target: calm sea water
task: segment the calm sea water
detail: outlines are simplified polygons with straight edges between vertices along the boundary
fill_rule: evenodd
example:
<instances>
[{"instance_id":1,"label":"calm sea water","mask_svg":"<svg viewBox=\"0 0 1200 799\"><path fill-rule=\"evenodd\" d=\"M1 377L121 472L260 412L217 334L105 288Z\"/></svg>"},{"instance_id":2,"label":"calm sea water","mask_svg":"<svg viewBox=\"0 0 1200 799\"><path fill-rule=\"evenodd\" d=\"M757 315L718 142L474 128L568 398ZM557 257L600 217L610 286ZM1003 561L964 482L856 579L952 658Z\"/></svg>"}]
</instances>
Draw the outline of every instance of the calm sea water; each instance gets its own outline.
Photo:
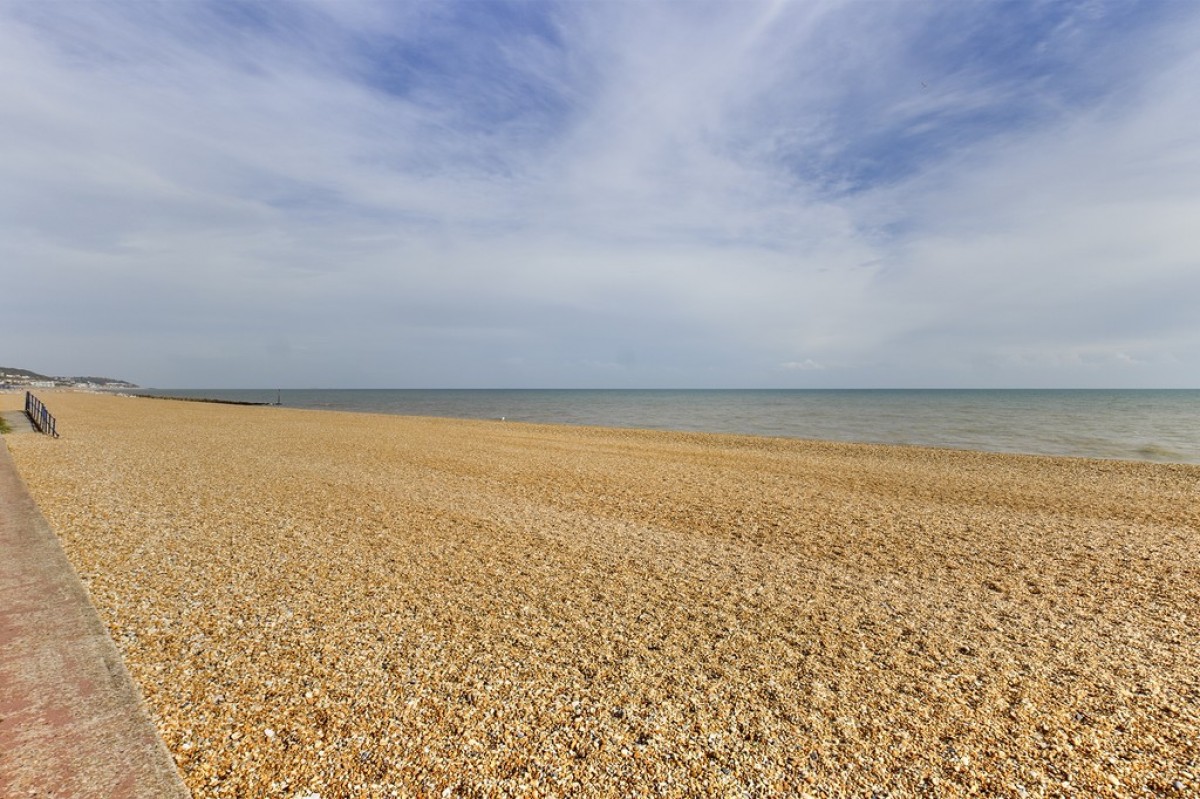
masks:
<instances>
[{"instance_id":1,"label":"calm sea water","mask_svg":"<svg viewBox=\"0 0 1200 799\"><path fill-rule=\"evenodd\" d=\"M278 396L284 406L297 408L619 427L731 433L812 439L909 444L992 451L1194 463L1200 463L1200 390L283 390ZM259 402L276 402L276 390L163 390L142 393Z\"/></svg>"}]
</instances>

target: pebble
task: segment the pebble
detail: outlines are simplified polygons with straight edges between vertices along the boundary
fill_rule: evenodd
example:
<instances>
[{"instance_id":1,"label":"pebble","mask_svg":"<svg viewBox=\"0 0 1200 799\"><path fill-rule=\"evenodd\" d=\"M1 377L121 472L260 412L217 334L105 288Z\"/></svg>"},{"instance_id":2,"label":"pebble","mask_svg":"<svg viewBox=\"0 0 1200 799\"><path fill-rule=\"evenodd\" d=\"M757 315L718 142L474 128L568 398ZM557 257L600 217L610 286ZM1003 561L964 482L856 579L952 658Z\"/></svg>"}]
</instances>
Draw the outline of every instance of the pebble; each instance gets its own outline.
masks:
<instances>
[{"instance_id":1,"label":"pebble","mask_svg":"<svg viewBox=\"0 0 1200 799\"><path fill-rule=\"evenodd\" d=\"M795 794L801 782L824 795L857 795L864 784L887 795L978 795L1018 774L1032 795L1054 793L1066 773L1077 795L1118 796L1122 785L1158 784L1194 756L1194 718L1176 689L1200 671L1189 593L1170 589L1200 557L1193 498L1200 468L715 436L229 407L56 393L54 409L69 436L5 438L26 482L89 588L196 799L269 795L272 785L306 786L288 799L442 794L596 796L624 792L673 796ZM957 758L924 780L911 763L935 761L952 741Z\"/></svg>"}]
</instances>

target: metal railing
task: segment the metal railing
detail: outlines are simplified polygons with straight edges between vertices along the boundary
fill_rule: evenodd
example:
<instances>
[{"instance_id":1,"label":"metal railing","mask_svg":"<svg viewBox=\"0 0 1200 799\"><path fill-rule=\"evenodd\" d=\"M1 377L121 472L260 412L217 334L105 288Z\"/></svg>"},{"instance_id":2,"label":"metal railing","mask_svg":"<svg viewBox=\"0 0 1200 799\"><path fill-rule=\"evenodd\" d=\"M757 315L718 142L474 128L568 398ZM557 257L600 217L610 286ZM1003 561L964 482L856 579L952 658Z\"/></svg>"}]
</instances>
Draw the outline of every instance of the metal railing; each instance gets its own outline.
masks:
<instances>
[{"instance_id":1,"label":"metal railing","mask_svg":"<svg viewBox=\"0 0 1200 799\"><path fill-rule=\"evenodd\" d=\"M57 438L58 434L56 430L56 420L49 412L41 401L31 393L26 391L25 412L34 426L41 432Z\"/></svg>"}]
</instances>

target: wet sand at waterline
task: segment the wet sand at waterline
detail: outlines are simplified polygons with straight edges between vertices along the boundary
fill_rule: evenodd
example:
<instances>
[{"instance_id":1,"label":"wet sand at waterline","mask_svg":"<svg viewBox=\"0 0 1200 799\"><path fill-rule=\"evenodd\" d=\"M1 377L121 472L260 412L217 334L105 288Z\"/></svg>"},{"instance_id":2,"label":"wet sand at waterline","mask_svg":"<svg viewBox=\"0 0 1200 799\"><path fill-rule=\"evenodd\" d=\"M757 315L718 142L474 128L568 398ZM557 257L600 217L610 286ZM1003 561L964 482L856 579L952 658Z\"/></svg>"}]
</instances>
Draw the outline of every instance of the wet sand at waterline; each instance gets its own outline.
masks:
<instances>
[{"instance_id":1,"label":"wet sand at waterline","mask_svg":"<svg viewBox=\"0 0 1200 799\"><path fill-rule=\"evenodd\" d=\"M194 796L286 797L575 795L1062 796L1196 795L1200 790L1200 467L702 435L302 411L45 392L63 438L4 436L26 482L91 593ZM20 395L2 395L3 408L19 407Z\"/></svg>"}]
</instances>

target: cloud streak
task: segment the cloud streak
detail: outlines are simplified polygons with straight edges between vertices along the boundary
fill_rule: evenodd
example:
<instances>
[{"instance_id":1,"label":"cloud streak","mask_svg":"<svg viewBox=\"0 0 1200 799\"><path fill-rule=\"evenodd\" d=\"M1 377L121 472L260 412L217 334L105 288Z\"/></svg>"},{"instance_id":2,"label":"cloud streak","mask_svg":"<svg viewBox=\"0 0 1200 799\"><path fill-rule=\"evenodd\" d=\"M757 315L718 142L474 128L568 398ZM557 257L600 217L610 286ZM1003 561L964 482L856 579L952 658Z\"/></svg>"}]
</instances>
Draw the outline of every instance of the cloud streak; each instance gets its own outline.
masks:
<instances>
[{"instance_id":1,"label":"cloud streak","mask_svg":"<svg viewBox=\"0 0 1200 799\"><path fill-rule=\"evenodd\" d=\"M382 4L312 3L6 4L0 14L0 157L0 257L39 279L2 298L6 362L58 373L101 371L158 386L596 386L1195 385L1200 334L1189 299L1200 295L1195 225L1200 197L1200 113L1193 102L1200 64L1190 44L1200 32L1200 14L1184 4L924 4L914 3Z\"/></svg>"}]
</instances>

